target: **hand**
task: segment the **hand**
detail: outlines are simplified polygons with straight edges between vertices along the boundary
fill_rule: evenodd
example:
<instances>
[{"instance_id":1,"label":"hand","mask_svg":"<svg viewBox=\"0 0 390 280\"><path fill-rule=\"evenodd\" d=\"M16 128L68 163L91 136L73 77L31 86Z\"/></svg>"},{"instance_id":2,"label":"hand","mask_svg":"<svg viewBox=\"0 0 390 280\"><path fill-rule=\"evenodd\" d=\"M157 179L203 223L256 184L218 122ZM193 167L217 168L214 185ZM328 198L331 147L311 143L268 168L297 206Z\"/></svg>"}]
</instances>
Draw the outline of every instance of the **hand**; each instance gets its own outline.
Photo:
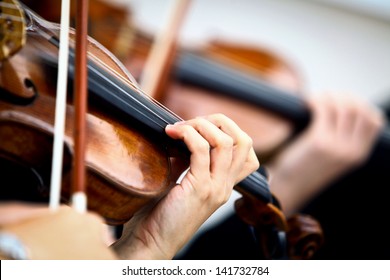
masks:
<instances>
[{"instance_id":1,"label":"hand","mask_svg":"<svg viewBox=\"0 0 390 280\"><path fill-rule=\"evenodd\" d=\"M190 162L190 168L180 183L172 188L169 193L154 206L143 209L135 215L125 227L123 235L113 246L121 258L138 259L172 259L177 252L192 236L204 221L219 207L228 200L235 184L240 181L258 168L259 164L252 146L252 140L234 122L223 115L218 114L205 117L201 117L172 125L166 126L166 133L174 139L180 139L184 141L191 153Z\"/></svg>"},{"instance_id":2,"label":"hand","mask_svg":"<svg viewBox=\"0 0 390 280\"><path fill-rule=\"evenodd\" d=\"M280 201L287 216L296 211L325 188L331 182L364 163L370 154L378 134L384 123L384 118L378 110L369 104L352 96L336 95L326 95L307 100L312 113L312 120L308 128L292 143L284 149L269 169L271 190Z\"/></svg>"},{"instance_id":3,"label":"hand","mask_svg":"<svg viewBox=\"0 0 390 280\"><path fill-rule=\"evenodd\" d=\"M116 256L112 250L108 248L105 242L108 233L102 219L95 214L91 213L80 214L71 208L66 206L62 206L57 210L53 212L46 207L35 205L16 203L3 203L0 207L1 221L0 225L2 231L16 235L27 249L28 253L30 259L116 259Z\"/></svg>"}]
</instances>

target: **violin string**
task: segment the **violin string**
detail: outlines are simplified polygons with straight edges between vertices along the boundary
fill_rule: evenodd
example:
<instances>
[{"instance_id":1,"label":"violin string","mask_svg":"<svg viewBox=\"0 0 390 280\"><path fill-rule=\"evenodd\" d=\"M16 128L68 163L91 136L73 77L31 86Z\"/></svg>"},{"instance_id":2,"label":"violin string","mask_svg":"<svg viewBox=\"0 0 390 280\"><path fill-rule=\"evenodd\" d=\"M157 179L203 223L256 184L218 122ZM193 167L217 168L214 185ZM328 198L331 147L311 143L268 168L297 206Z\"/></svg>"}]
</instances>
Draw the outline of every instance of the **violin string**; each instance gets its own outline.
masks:
<instances>
[{"instance_id":1,"label":"violin string","mask_svg":"<svg viewBox=\"0 0 390 280\"><path fill-rule=\"evenodd\" d=\"M114 72L116 77L122 81L122 82L127 84L132 87L136 90L141 94L142 94L145 99L148 99L148 101L153 103L161 109L163 113L167 113L171 115L170 118L173 119L177 119L174 121L181 121L182 119L178 115L158 101L147 94L144 91L138 87L129 82L120 74L118 72L114 70L101 60L92 54L89 55L94 58L97 61L105 68L109 70L110 72ZM156 116L159 117L168 124L170 122L163 117L163 116Z\"/></svg>"},{"instance_id":2,"label":"violin string","mask_svg":"<svg viewBox=\"0 0 390 280\"><path fill-rule=\"evenodd\" d=\"M106 89L108 83L111 87L107 93L111 98L110 102L114 103L127 104L125 108L126 112L132 111L130 115L135 113L144 118L153 122L153 127L158 126L157 131L161 132L164 128L166 124L178 121L178 119L174 119L168 115L169 122L166 117L159 117L162 115L164 116L166 112L162 111L161 113L159 108L153 108L150 104L150 100L142 101L145 99L150 99L147 95L141 94L135 86L127 80L126 80L121 76L116 77L121 80L120 82L110 78L111 76L103 71L100 67L92 67L91 63L88 64L89 70L95 74L95 80L104 85ZM36 45L36 49L42 50L45 54L42 58L44 62L55 64L55 57L51 61L47 54L51 51L46 52L44 51L48 46L41 41L43 40L37 40L32 37L31 44ZM165 122L157 121L162 119L166 120ZM44 38L49 36L47 33ZM133 92L128 89L134 89ZM128 101L130 97L132 101ZM96 79L97 75L99 79ZM157 116L157 120L155 116ZM125 85L127 86L120 86Z\"/></svg>"},{"instance_id":3,"label":"violin string","mask_svg":"<svg viewBox=\"0 0 390 280\"><path fill-rule=\"evenodd\" d=\"M133 82L130 82L126 79L114 69L106 64L106 63L92 53L89 53L89 57L91 58L107 70L110 74L114 73L116 78L121 80L124 83L132 87L147 100L145 104L145 109L149 110L147 102L151 102L156 106L160 108L158 110L159 114L152 110L150 112L161 121L165 122L165 125L174 122L180 121L183 119L168 108L147 94L142 90L139 87L135 86ZM134 99L132 95L127 94L126 91L122 93L124 93L130 97L130 98ZM153 109L157 109L156 107Z\"/></svg>"},{"instance_id":4,"label":"violin string","mask_svg":"<svg viewBox=\"0 0 390 280\"><path fill-rule=\"evenodd\" d=\"M260 173L256 172L254 172L244 179L243 182L245 181L244 186L243 184L244 189L254 195L258 198L263 199L270 200L270 194L268 185L267 181ZM149 98L152 102L156 101L152 98ZM156 102L156 105L160 105L160 103ZM146 97L150 97L148 96L146 95Z\"/></svg>"},{"instance_id":5,"label":"violin string","mask_svg":"<svg viewBox=\"0 0 390 280\"><path fill-rule=\"evenodd\" d=\"M245 179L246 183L242 186L245 190L259 198L269 200L268 196L269 190L265 186L264 179L259 176L255 173L250 175ZM109 83L115 86L116 91L121 91L126 95L120 94L114 94L113 97L119 100L123 103L129 103L125 98L128 94L125 90L118 85L123 82L128 85L132 88L137 89L135 86L122 78L119 77L117 78L123 80L119 83L116 83L114 80L110 79L108 75L107 75L95 68L93 68L92 71L97 71L97 75L101 76L101 78L105 80ZM149 111L150 107L149 106L145 107L141 106L144 105L139 98L142 95L137 91L135 96L129 95L129 97L133 99L135 104L140 104L141 108L134 107L138 114L143 115L150 119L149 115L144 112L143 108L144 108ZM153 99L150 99L149 96L145 95L144 98L153 101ZM157 105L160 103L156 103Z\"/></svg>"},{"instance_id":6,"label":"violin string","mask_svg":"<svg viewBox=\"0 0 390 280\"><path fill-rule=\"evenodd\" d=\"M117 83L111 79L106 75L102 74L98 69L91 68L99 77L107 82L121 92L125 96L131 99L137 105L141 106L142 110L138 110L129 102L117 94L116 93L115 97L125 104L130 106L137 110L137 114L138 113L153 122L157 125L162 129L164 129L166 124L178 121L177 119L173 119L173 116L162 110L160 106L156 106L157 103L151 101L150 97L139 91L141 90L134 87L138 93L132 94L121 87L119 83ZM166 116L162 116L164 112ZM152 119L152 116L157 117ZM163 124L159 121L165 122Z\"/></svg>"},{"instance_id":7,"label":"violin string","mask_svg":"<svg viewBox=\"0 0 390 280\"><path fill-rule=\"evenodd\" d=\"M182 121L183 119L178 115L170 109L155 99L151 97L143 91L141 90L144 95L149 98L151 99L149 100L157 105L155 106L159 106L165 112L170 112L168 113L172 115L172 118L176 119L175 122ZM136 51L138 48L138 42L135 42L131 44L129 48L129 51L132 52ZM141 45L144 42L140 42ZM167 123L169 123L168 120Z\"/></svg>"},{"instance_id":8,"label":"violin string","mask_svg":"<svg viewBox=\"0 0 390 280\"><path fill-rule=\"evenodd\" d=\"M165 108L160 104L145 94L140 91L137 87L128 81L123 78L124 77L114 70L101 60L89 52L89 56L101 66L101 68L105 68L108 73L113 72L115 77L125 84L137 91L137 95L130 94L125 90L119 86L115 85L115 81L111 81L108 77L110 75L106 75L99 72L98 68L89 66L89 69L99 76L100 79L103 80L113 86L123 94L129 98L144 110L136 109L137 113L150 121L154 122L160 129L164 129L167 124L175 122L182 120L177 116L175 116L172 112ZM49 34L43 30L39 29L34 30L49 42L53 39L53 35ZM124 103L130 106L134 109L134 104L119 96L114 96L119 102ZM155 105L154 110L150 107L150 103ZM38 41L36 44L45 45ZM153 118L150 116L154 116Z\"/></svg>"},{"instance_id":9,"label":"violin string","mask_svg":"<svg viewBox=\"0 0 390 280\"><path fill-rule=\"evenodd\" d=\"M175 122L182 120L179 116L170 110L159 102L143 92L142 90L130 83L126 80L117 72L115 72L116 74L116 78L121 80L124 83L130 86L136 90L143 99L144 103L143 104L147 110L148 110L160 120L166 123L167 124L172 123L172 121ZM95 57L99 62L99 64L110 71L111 73L111 68L106 64L99 59ZM147 103L153 103L155 107L153 108L158 110L161 114L158 114L153 110L149 107ZM132 99L137 102L141 100L134 100L135 98L134 96L130 94L125 91L122 92Z\"/></svg>"},{"instance_id":10,"label":"violin string","mask_svg":"<svg viewBox=\"0 0 390 280\"><path fill-rule=\"evenodd\" d=\"M269 195L270 194L267 181L266 180L262 175L257 172L254 172L245 178L242 182L242 186L245 190L254 195L258 198L261 199L270 200ZM124 94L128 94L125 91ZM134 99L135 100L138 102L138 100ZM107 81L110 82L112 81ZM148 99L150 98L145 98Z\"/></svg>"},{"instance_id":11,"label":"violin string","mask_svg":"<svg viewBox=\"0 0 390 280\"><path fill-rule=\"evenodd\" d=\"M138 88L135 85L124 79L122 75L120 75L116 72L115 77L119 80L129 88L133 88L135 90L136 94L133 95L124 89L116 85L114 80L107 79L107 77L104 73L97 71L97 73L101 78L106 79L106 81L120 91L124 96L129 98L148 112L150 113L148 115L140 109L133 106L126 100L118 94L114 94L113 96L121 101L125 104L129 105L133 108L137 110L137 113L143 115L147 118L156 123L162 128L164 128L166 124L173 123L182 119L170 110L160 103L144 93ZM248 180L253 186L253 182L255 182L255 186L262 186L261 182L263 181L255 172L248 176L245 180ZM51 35L38 28L33 31L36 31L45 38L48 42L52 44L53 35ZM250 187L247 191L253 194L262 196L262 194L252 190ZM107 66L105 63L101 63L106 68L113 72L111 67ZM157 122L155 118L151 118L151 116L155 116L159 120L164 122L162 125L161 122ZM47 47L42 42L36 41L43 46ZM153 104L154 110L151 108L150 104ZM265 193L270 192L266 188Z\"/></svg>"},{"instance_id":12,"label":"violin string","mask_svg":"<svg viewBox=\"0 0 390 280\"><path fill-rule=\"evenodd\" d=\"M170 109L164 105L148 95L141 90L140 91L141 93L153 103L157 106L160 107L163 112L166 113L170 114L171 119L176 119L175 122L184 120L178 115Z\"/></svg>"},{"instance_id":13,"label":"violin string","mask_svg":"<svg viewBox=\"0 0 390 280\"><path fill-rule=\"evenodd\" d=\"M129 98L133 102L137 105L146 110L145 112L139 109L138 108L137 113L141 115L145 118L154 123L160 127L160 129L164 129L167 124L171 124L182 120L181 118L166 107L143 92L137 87L128 81L123 78L123 76L118 73L98 58L90 53L88 55L104 68L107 69L108 74L115 73L115 77L120 80L125 84L129 86L130 85L137 93L136 95L128 93L125 89L120 89L120 92ZM33 29L44 38L50 42L55 34L50 34L46 32L40 28ZM122 98L117 97L115 98L125 103L129 106L134 107L130 102ZM111 86L115 86L115 81L110 81L103 76L105 75L97 75L101 77L100 78L105 80L111 84ZM26 8L27 11L31 17L37 21L35 13L32 13ZM93 68L89 66L89 70L90 69ZM118 87L115 88L119 89Z\"/></svg>"}]
</instances>

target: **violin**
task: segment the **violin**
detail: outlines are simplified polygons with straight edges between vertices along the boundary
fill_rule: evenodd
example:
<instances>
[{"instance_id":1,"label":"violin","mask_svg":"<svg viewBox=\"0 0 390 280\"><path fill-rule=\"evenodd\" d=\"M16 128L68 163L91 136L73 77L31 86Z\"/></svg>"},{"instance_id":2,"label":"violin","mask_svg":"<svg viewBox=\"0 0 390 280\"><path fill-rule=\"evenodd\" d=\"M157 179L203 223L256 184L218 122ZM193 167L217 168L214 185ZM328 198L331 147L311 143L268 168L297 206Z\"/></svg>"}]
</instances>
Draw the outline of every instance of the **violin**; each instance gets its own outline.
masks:
<instances>
[{"instance_id":1,"label":"violin","mask_svg":"<svg viewBox=\"0 0 390 280\"><path fill-rule=\"evenodd\" d=\"M120 63L114 58L96 41L89 39L88 46L89 59L88 64L89 77L88 83L92 101L87 118L88 139L86 156L88 191L89 203L88 208L99 213L111 224L121 224L130 219L134 212L144 205L164 195L173 184L173 178L183 171L184 165L170 159L175 153L187 154L186 148L180 143L174 143L165 137L164 126L182 120L170 111L139 91L131 77ZM2 145L0 149L1 157L24 166L29 166L40 178L42 193L48 192L47 187L50 152L53 128L53 112L49 110L54 108L53 84L46 80L54 80L53 73L57 66L58 36L58 26L43 20L25 6L18 15L27 26L20 25L18 30L22 36L15 41L16 48L4 55L2 63L2 75L11 74L3 79L1 86L3 92L0 105L1 119L0 133ZM268 205L273 203L266 180L261 174L255 172L238 185L237 190ZM69 202L71 160L74 143L71 138L74 128L68 124L66 130L62 199ZM288 228L280 211L276 211L278 231L284 231ZM70 50L70 77L74 77L74 51ZM68 99L67 118L74 119L74 111ZM28 145L22 148L14 146L21 139L28 139ZM132 120L132 128L129 132L129 123L123 119ZM114 168L115 162L119 162L122 167ZM11 84L5 83L9 79L15 82ZM157 137L163 145L154 141ZM283 243L278 249L284 251ZM275 254L264 254L274 258ZM110 200L106 201L109 194Z\"/></svg>"},{"instance_id":2,"label":"violin","mask_svg":"<svg viewBox=\"0 0 390 280\"><path fill-rule=\"evenodd\" d=\"M171 77L153 98L157 100L178 114L185 119L218 111L222 112L237 122L254 140L254 147L263 163L272 157L287 142L305 128L310 121L310 112L302 98L303 82L297 70L283 58L267 49L229 42L213 41L205 47L193 49L178 49L174 57L170 73ZM91 5L90 18L90 34L110 50L119 58L135 79L139 80L142 74L145 62L152 46L153 36L144 32L130 24L131 15L127 8L110 5L105 1L93 0ZM37 1L23 0L51 21L59 22L59 1ZM372 159L383 159L389 150L390 142L390 131L386 128L378 139L377 146L372 155ZM117 52L117 48L111 44L120 40L119 35L115 30L118 25L120 30L125 30L126 38L120 48L123 52ZM266 136L258 134L260 125L269 132ZM105 10L108 17L102 17L101 10ZM99 32L102 28L113 32ZM110 20L115 17L117 21Z\"/></svg>"},{"instance_id":3,"label":"violin","mask_svg":"<svg viewBox=\"0 0 390 280\"><path fill-rule=\"evenodd\" d=\"M224 51L225 56L221 58L220 54L224 49L220 46L216 46L218 51L208 55L201 51L191 52L184 50L178 53L172 68L172 79L165 90L169 93L163 95L162 102L171 108L189 117L199 114L205 114L212 104L220 104L217 110L222 110L228 107L222 100L229 99L232 104L234 99L236 107L232 106L230 112L248 112L240 110L241 102L251 104L281 117L291 130L281 138L280 142L270 149L269 157L263 158L261 152L259 157L263 163L277 153L279 149L307 126L310 121L310 113L297 92L297 88L277 87L267 81L257 72L247 67L240 67L230 58L237 57L231 55L229 51ZM323 232L317 223L306 216L301 215L289 219L287 228L288 244L295 244L289 252L289 257L310 258L318 248L323 241L319 232ZM243 200L236 203L236 212L246 223L255 227L260 232L270 232L267 223L262 219L269 213L268 220L270 225L278 224L276 212L269 209L261 208L260 204L244 195ZM367 165L375 165L377 169L386 170L388 165L390 141L390 134L388 129L384 129L378 139ZM263 235L258 238L261 249L272 243L272 235ZM241 119L233 117L236 121ZM296 236L299 240L293 240ZM268 253L272 250L264 250ZM303 222L308 222L305 226Z\"/></svg>"},{"instance_id":4,"label":"violin","mask_svg":"<svg viewBox=\"0 0 390 280\"><path fill-rule=\"evenodd\" d=\"M2 90L0 106L1 117L0 132L1 145L0 150L1 157L22 166L29 166L35 174L39 174L40 188L43 194L49 192L48 188L53 128L55 93L55 76L53 69L57 67L58 39L58 26L44 21L24 6L19 10L18 19L22 23L15 32L21 35L12 45L19 47L7 52L10 56L4 55L1 67L1 86ZM86 158L87 172L88 196L92 198L89 202L89 208L101 214L111 224L125 223L134 212L146 203L164 194L172 184L171 164L165 146L150 140L151 136L141 130L128 130L128 124L117 115L109 113L107 105L100 105L98 101L90 104L87 119L87 129L88 133ZM133 101L142 98L123 67L98 43L90 38L88 48L91 58L90 66L96 78L90 82L93 89L100 90L107 82L113 91L130 91L136 97L128 97ZM74 145L72 137L73 131L72 124L68 122L65 130L64 157L62 184L64 186L62 196L63 201L69 200L71 161ZM162 131L167 121L150 109L144 114L146 104L138 104L137 113ZM74 113L72 105L67 105L67 119L74 119ZM75 71L72 65L69 71ZM113 73L117 73L112 82ZM153 119L159 119L156 125ZM7 10L3 10L3 14L7 14ZM146 102L153 103L148 98ZM173 117L167 113L168 117ZM108 195L111 199L107 200Z\"/></svg>"},{"instance_id":5,"label":"violin","mask_svg":"<svg viewBox=\"0 0 390 280\"><path fill-rule=\"evenodd\" d=\"M305 103L299 96L299 82L291 87L275 87L275 83L269 84L274 80L264 79L264 74L260 79L258 74L251 70L247 73L248 68L245 68L245 75L241 73L242 68L237 67L237 63L228 59L218 57L218 52L221 52L221 48L217 51L208 56L205 52L183 50L179 51L172 69L175 77L168 81L169 87L162 91L169 94L176 87L176 94L170 94L179 101L168 103L169 98L163 96L160 101L185 118L187 113L191 113L190 109L197 110L193 115L202 115L202 110L211 104L210 100L222 101L226 98L227 102L241 104L230 111L240 112L237 107L245 108L240 105L248 103L258 111L262 109L273 118L275 116L286 129L282 129L276 135L281 136L274 141L269 141L270 145L264 149L270 156L264 157L265 152L259 152L259 157L263 163L276 152L280 146L291 139L310 122L310 113L307 109ZM134 76L139 77L138 73L142 72L142 64L152 41L151 38L141 34L145 38L137 39L135 44L137 51L132 50L130 62L124 61ZM372 155L372 159L383 158L388 158L389 136L388 130L384 130ZM204 88L205 102L196 103ZM257 120L264 117L251 119L252 127L258 126ZM193 95L187 94L188 89L192 90ZM209 69L219 70L218 75L214 75L215 71ZM281 127L278 124L270 127L271 128ZM235 83L226 83L233 80ZM260 146L255 150L260 151ZM237 113L238 117L243 114ZM381 165L382 169L387 167ZM257 139L254 138L254 145ZM212 112L217 111L212 108ZM233 117L237 121L239 118Z\"/></svg>"},{"instance_id":6,"label":"violin","mask_svg":"<svg viewBox=\"0 0 390 280\"><path fill-rule=\"evenodd\" d=\"M185 169L175 169L177 163L169 159L177 153L188 156L188 152L182 142L176 142L165 136L164 129L167 124L181 121L179 117L140 91L134 84L122 65L103 47L93 39L89 39L88 51L89 55L88 64L89 76L88 83L92 101L87 118L88 139L86 160L88 168L89 197L94 197L89 208L99 213L114 225L128 221L133 213L146 203L163 195L173 185L172 180ZM30 166L41 178L43 185L47 185L47 169L49 164L50 150L53 127L53 106L55 99L53 95L53 77L57 63L58 39L58 26L42 19L26 7L20 7L19 21L27 24L19 27L21 33L27 36L18 41L20 49L12 50L13 56L5 56L2 62L1 129L1 156L26 166ZM74 144L71 138L73 127L69 122L66 127L65 151L63 172L64 198L66 200L69 182L70 162ZM270 199L264 189L252 190L248 187L247 191L266 200ZM70 77L74 77L74 51L70 50ZM72 120L74 113L73 106L67 105L67 118ZM264 180L259 174L255 174L247 180ZM107 197L107 190L113 202L102 203ZM14 145L22 140L23 146ZM120 166L113 168L116 162L120 162ZM183 157L183 162L187 162L188 158Z\"/></svg>"},{"instance_id":7,"label":"violin","mask_svg":"<svg viewBox=\"0 0 390 280\"><path fill-rule=\"evenodd\" d=\"M185 119L214 112L221 112L237 122L241 128L249 134L253 140L254 147L262 162L266 160L270 151L274 150L292 134L293 127L287 120L272 112L265 111L260 107L241 100L235 100L218 91L211 90L201 85L193 86L180 78L179 71L174 70L182 54L197 53L200 57L213 59L217 57L232 68L243 67L247 70L250 64L250 72L255 72L256 76L286 90L297 92L301 90L303 82L296 69L282 58L267 49L261 49L257 46L250 46L227 42L214 41L201 49L178 49L171 75L166 74L166 82L155 95L149 91L145 92ZM153 45L153 37L131 24L131 12L124 7L110 5L107 1L91 0L89 15L89 34L118 57L136 80L140 82L148 55ZM45 18L53 22L59 22L59 1L38 1L23 0L29 7ZM71 11L71 22L74 22L75 9L73 5ZM260 131L269 131L266 135ZM103 18L101 11L105 11ZM118 33L118 29L124 32Z\"/></svg>"}]
</instances>

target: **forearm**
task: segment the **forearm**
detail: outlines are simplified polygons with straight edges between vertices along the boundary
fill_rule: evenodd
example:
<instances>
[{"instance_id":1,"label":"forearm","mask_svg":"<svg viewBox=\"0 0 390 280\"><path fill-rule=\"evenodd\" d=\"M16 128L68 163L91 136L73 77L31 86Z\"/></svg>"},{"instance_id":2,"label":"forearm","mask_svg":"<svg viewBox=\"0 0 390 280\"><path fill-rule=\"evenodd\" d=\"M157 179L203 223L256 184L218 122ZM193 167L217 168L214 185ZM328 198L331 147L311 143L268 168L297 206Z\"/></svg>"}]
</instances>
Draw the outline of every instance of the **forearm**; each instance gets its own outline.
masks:
<instances>
[{"instance_id":1,"label":"forearm","mask_svg":"<svg viewBox=\"0 0 390 280\"><path fill-rule=\"evenodd\" d=\"M303 172L287 170L272 170L270 173L270 187L272 192L281 204L282 209L286 216L289 216L298 212L312 199L322 190L322 186L325 185L324 180L318 176L305 176L307 171Z\"/></svg>"},{"instance_id":2,"label":"forearm","mask_svg":"<svg viewBox=\"0 0 390 280\"><path fill-rule=\"evenodd\" d=\"M269 167L269 178L271 191L278 199L281 204L284 213L288 216L298 212L310 201L317 196L331 183L338 178L348 170L353 168L350 166L344 165L332 159L326 159L321 152L313 151L306 153L300 151L309 151L308 146L306 150L300 149L295 149L288 152L276 162Z\"/></svg>"},{"instance_id":3,"label":"forearm","mask_svg":"<svg viewBox=\"0 0 390 280\"><path fill-rule=\"evenodd\" d=\"M150 248L145 244L141 241L134 242L134 240L130 239L120 239L111 245L111 247L116 253L119 259L125 260L155 260L172 259L174 256L169 256L162 254L160 250Z\"/></svg>"}]
</instances>

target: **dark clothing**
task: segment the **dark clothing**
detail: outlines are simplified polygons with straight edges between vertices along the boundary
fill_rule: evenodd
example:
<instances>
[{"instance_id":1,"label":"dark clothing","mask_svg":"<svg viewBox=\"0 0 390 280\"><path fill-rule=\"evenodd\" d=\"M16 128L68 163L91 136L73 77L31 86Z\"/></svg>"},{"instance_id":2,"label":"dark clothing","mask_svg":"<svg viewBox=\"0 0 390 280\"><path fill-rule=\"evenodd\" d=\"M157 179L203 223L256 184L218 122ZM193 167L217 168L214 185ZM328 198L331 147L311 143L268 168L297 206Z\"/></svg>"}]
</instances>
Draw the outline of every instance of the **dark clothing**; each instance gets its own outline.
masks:
<instances>
[{"instance_id":1,"label":"dark clothing","mask_svg":"<svg viewBox=\"0 0 390 280\"><path fill-rule=\"evenodd\" d=\"M356 260L360 259L365 260L390 259L390 209L389 205L390 195L390 160L388 151L374 161L355 171L331 186L308 205L302 212L311 215L319 221L323 229L325 241L324 245L315 255L314 259L336 260L347 259ZM247 226L235 216L230 216L224 222L200 236L182 258L187 259L256 259L259 255L254 251L256 245Z\"/></svg>"},{"instance_id":2,"label":"dark clothing","mask_svg":"<svg viewBox=\"0 0 390 280\"><path fill-rule=\"evenodd\" d=\"M180 259L203 260L201 259L221 260L238 259L237 256L240 256L241 259L249 259L253 260L261 258L260 256L251 231L249 227L235 215L231 215L219 225L211 229L199 237L184 254L180 256Z\"/></svg>"}]
</instances>

